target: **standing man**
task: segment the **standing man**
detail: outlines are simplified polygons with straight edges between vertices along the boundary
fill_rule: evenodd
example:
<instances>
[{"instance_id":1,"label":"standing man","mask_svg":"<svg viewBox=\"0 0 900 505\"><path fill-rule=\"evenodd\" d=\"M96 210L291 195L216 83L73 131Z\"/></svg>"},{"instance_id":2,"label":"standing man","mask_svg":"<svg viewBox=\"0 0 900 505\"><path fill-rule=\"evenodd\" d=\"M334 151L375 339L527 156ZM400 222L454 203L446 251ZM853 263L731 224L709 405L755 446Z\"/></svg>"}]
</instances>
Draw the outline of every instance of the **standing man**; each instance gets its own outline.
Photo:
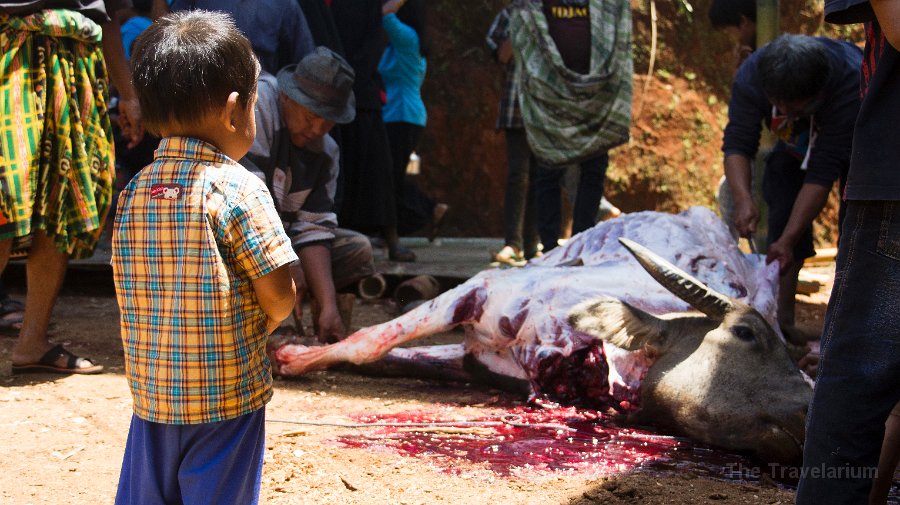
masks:
<instances>
[{"instance_id":1,"label":"standing man","mask_svg":"<svg viewBox=\"0 0 900 505\"><path fill-rule=\"evenodd\" d=\"M802 477L798 487L797 504L866 504L885 432L885 421L900 398L900 170L900 129L895 125L900 111L900 94L896 88L900 78L900 4L897 0L827 0L825 7L826 20L839 23L865 22L866 43L862 66L862 101L853 132L853 148L845 195L847 212L837 258L837 271L826 318L817 381L807 423Z\"/></svg>"},{"instance_id":2,"label":"standing man","mask_svg":"<svg viewBox=\"0 0 900 505\"><path fill-rule=\"evenodd\" d=\"M500 263L521 266L537 254L539 241L535 224L534 179L537 162L528 145L519 105L519 92L516 75L516 67L512 57L512 49L509 37L509 22L511 5L507 5L495 17L488 31L486 41L496 61L505 66L505 83L500 101L496 127L503 130L506 143L507 161L508 168L504 204L504 247L494 255L494 260Z\"/></svg>"},{"instance_id":3,"label":"standing man","mask_svg":"<svg viewBox=\"0 0 900 505\"><path fill-rule=\"evenodd\" d=\"M257 91L256 121L257 135L248 155L240 162L265 181L270 190L289 237L300 259L300 265L291 267L297 289L297 316L306 291L310 292L322 309L316 321L321 342L333 342L345 337L346 331L338 310L336 291L375 273L371 245L364 235L337 227L334 202L339 166L339 148L328 132L336 125L351 122L355 115L355 102L353 90L354 72L345 60L326 47L318 47L298 64L287 66L276 76L261 74Z\"/></svg>"},{"instance_id":4,"label":"standing man","mask_svg":"<svg viewBox=\"0 0 900 505\"><path fill-rule=\"evenodd\" d=\"M756 0L713 0L708 13L708 18L714 28L727 30L732 37L735 43L734 51L739 65L756 49Z\"/></svg>"},{"instance_id":5,"label":"standing man","mask_svg":"<svg viewBox=\"0 0 900 505\"><path fill-rule=\"evenodd\" d=\"M154 14L172 11L200 9L230 13L238 28L250 41L264 71L273 74L285 66L299 61L314 48L312 36L304 14L296 0L173 0L170 7L166 5L166 0L154 0Z\"/></svg>"},{"instance_id":6,"label":"standing man","mask_svg":"<svg viewBox=\"0 0 900 505\"><path fill-rule=\"evenodd\" d=\"M416 261L416 253L400 244L396 203L392 172L392 161L389 143L383 120L377 69L384 47L384 32L382 28L382 0L331 0L330 9L340 37L345 56L355 72L356 117L352 122L341 127L341 143L343 160L338 201L341 223L349 228L369 234L379 234L384 238L390 261L411 262Z\"/></svg>"},{"instance_id":7,"label":"standing man","mask_svg":"<svg viewBox=\"0 0 900 505\"><path fill-rule=\"evenodd\" d=\"M140 109L129 75L113 1L18 0L0 2L0 114L0 238L0 274L14 250L27 250L26 276L27 286L24 319L11 353L12 373L92 374L101 372L104 367L49 342L49 322L67 267L68 259L89 257L97 245L113 195L114 163L111 122L107 106L109 83L113 82L120 93L120 125L132 147L143 138Z\"/></svg>"},{"instance_id":8,"label":"standing man","mask_svg":"<svg viewBox=\"0 0 900 505\"><path fill-rule=\"evenodd\" d=\"M760 214L752 196L751 179L751 160L755 158L763 122L778 136L778 142L766 159L763 181L763 195L768 207L768 261L779 261L782 273L779 287L778 320L782 327L793 326L797 278L804 259L814 255L812 223L827 201L828 195L836 179L844 182L849 165L852 130L859 106L857 69L862 57L861 51L851 43L799 35L783 35L748 57L740 67L734 80L723 144L725 173L735 202L734 225L740 236L747 237L755 233Z\"/></svg>"},{"instance_id":9,"label":"standing man","mask_svg":"<svg viewBox=\"0 0 900 505\"><path fill-rule=\"evenodd\" d=\"M512 48L516 60L521 110L529 144L539 163L535 183L535 200L538 230L545 252L555 247L561 231L561 183L566 165L580 165L580 179L573 207L573 233L582 232L595 224L609 158L608 149L624 143L629 136L633 70L631 50L631 16L629 3L622 0L521 0L514 3L510 21Z\"/></svg>"}]
</instances>

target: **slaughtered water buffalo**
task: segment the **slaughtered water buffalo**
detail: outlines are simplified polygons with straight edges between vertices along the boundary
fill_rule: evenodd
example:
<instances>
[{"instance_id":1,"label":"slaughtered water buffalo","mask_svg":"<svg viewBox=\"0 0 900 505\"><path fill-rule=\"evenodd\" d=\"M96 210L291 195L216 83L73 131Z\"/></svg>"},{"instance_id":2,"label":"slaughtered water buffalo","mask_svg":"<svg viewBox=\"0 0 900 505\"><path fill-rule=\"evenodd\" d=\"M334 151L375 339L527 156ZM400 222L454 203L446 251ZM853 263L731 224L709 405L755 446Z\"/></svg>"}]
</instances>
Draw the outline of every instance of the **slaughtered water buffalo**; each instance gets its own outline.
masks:
<instances>
[{"instance_id":1,"label":"slaughtered water buffalo","mask_svg":"<svg viewBox=\"0 0 900 505\"><path fill-rule=\"evenodd\" d=\"M276 370L283 375L297 375L344 362L363 364L381 359L413 365L427 363L447 371L456 367L500 383L524 384L532 395L566 403L581 402L614 409L633 422L659 426L715 446L751 452L767 462L796 463L801 457L806 409L812 392L809 380L797 369L774 325L778 265L765 265L760 256L742 254L720 220L708 209L696 207L677 215L649 212L631 214L599 224L524 268L486 271L425 304L389 322L360 330L339 343L315 348L286 344L272 351ZM461 345L400 349L395 347L417 338L450 330L462 325L466 337Z\"/></svg>"}]
</instances>

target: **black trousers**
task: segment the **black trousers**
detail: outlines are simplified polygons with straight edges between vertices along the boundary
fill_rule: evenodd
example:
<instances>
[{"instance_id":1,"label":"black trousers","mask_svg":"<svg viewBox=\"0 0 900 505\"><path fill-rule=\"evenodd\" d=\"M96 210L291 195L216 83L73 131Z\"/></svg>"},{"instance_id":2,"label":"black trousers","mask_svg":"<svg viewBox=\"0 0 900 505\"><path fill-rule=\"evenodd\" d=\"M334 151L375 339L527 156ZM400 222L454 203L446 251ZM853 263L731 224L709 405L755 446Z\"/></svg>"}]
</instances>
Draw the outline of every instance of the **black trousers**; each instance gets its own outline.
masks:
<instances>
[{"instance_id":1,"label":"black trousers","mask_svg":"<svg viewBox=\"0 0 900 505\"><path fill-rule=\"evenodd\" d=\"M424 128L421 126L403 122L390 122L385 124L393 163L392 170L393 186L395 190L395 200L397 204L397 229L399 235L408 235L420 230L431 222L436 202L421 191L414 181L406 173L406 168L411 154L417 146Z\"/></svg>"}]
</instances>

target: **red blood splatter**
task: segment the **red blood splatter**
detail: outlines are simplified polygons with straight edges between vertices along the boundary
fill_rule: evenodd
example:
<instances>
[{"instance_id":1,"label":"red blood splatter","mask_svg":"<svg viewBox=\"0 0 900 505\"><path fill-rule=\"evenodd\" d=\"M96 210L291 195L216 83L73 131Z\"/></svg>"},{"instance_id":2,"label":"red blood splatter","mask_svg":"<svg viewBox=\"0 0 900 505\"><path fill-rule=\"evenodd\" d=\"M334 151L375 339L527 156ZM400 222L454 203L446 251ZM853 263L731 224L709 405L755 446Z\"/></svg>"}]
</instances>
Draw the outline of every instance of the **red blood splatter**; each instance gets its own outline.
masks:
<instances>
[{"instance_id":1,"label":"red blood splatter","mask_svg":"<svg viewBox=\"0 0 900 505\"><path fill-rule=\"evenodd\" d=\"M374 429L364 435L339 437L338 441L345 446L360 448L386 447L405 455L429 458L448 473L459 473L456 463L462 461L483 464L499 475L543 472L598 476L614 474L640 469L689 469L701 475L724 476L729 463L752 465L742 457L701 447L681 438L656 434L645 430L618 426L600 412L567 407L544 409L518 407L510 410L509 415L501 417L533 427L521 427L510 424L498 426L480 427L477 433L410 432L408 428L388 427ZM392 415L366 415L355 418L360 422L418 423L453 421L431 413L414 412ZM500 417L479 419L483 421L501 421Z\"/></svg>"}]
</instances>

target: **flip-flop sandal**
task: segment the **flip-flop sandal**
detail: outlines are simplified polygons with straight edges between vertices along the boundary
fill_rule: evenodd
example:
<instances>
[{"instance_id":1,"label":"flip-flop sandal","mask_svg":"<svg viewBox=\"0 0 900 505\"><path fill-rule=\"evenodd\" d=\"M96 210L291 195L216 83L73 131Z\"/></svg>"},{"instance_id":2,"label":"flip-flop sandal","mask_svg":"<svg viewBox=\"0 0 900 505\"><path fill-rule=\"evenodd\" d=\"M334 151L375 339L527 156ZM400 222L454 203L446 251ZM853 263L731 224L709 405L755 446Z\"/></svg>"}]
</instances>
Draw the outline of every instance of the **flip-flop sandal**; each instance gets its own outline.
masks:
<instances>
[{"instance_id":1,"label":"flip-flop sandal","mask_svg":"<svg viewBox=\"0 0 900 505\"><path fill-rule=\"evenodd\" d=\"M499 251L492 254L492 260L500 265L505 265L515 267L523 267L528 262L510 246L505 246Z\"/></svg>"},{"instance_id":2,"label":"flip-flop sandal","mask_svg":"<svg viewBox=\"0 0 900 505\"><path fill-rule=\"evenodd\" d=\"M103 371L103 365L96 365L88 359L79 357L66 350L62 345L56 345L42 356L38 362L29 364L12 365L12 374L42 373L75 374L97 374ZM62 357L66 357L66 362L65 366L58 366L57 361Z\"/></svg>"},{"instance_id":3,"label":"flip-flop sandal","mask_svg":"<svg viewBox=\"0 0 900 505\"><path fill-rule=\"evenodd\" d=\"M17 313L24 312L25 308L24 303L9 297L0 300L0 317L3 317L11 313Z\"/></svg>"},{"instance_id":4,"label":"flip-flop sandal","mask_svg":"<svg viewBox=\"0 0 900 505\"><path fill-rule=\"evenodd\" d=\"M0 301L0 333L17 335L22 326L24 318L24 304L8 297Z\"/></svg>"}]
</instances>

